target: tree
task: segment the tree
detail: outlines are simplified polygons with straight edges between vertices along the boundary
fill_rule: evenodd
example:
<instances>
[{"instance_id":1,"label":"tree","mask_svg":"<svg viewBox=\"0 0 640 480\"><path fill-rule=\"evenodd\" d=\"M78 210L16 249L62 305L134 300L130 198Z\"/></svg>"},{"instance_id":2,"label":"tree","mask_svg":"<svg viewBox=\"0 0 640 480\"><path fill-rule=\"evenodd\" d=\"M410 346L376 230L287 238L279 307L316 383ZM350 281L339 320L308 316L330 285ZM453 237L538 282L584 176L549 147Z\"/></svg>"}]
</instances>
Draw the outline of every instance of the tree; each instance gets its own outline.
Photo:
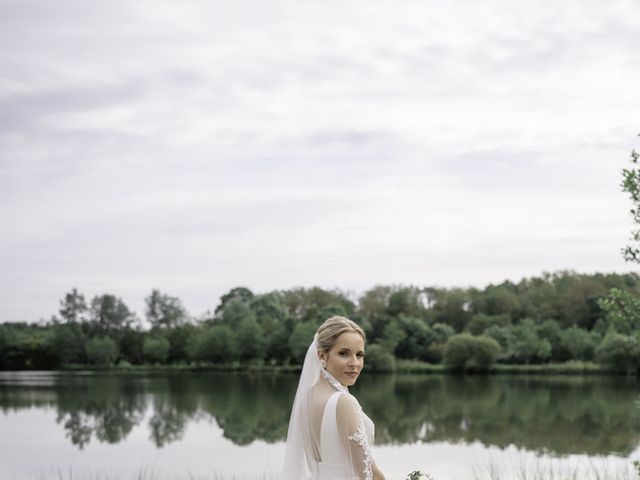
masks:
<instances>
[{"instance_id":1,"label":"tree","mask_svg":"<svg viewBox=\"0 0 640 480\"><path fill-rule=\"evenodd\" d=\"M111 338L105 337L93 338L88 341L86 345L86 353L89 361L94 364L104 366L112 365L115 361L118 355L118 349L116 343Z\"/></svg>"},{"instance_id":2,"label":"tree","mask_svg":"<svg viewBox=\"0 0 640 480\"><path fill-rule=\"evenodd\" d=\"M453 335L446 343L444 349L444 363L453 370L464 371L474 371L485 372L494 364L500 351L500 347L496 341L490 338L482 336L473 336L467 333Z\"/></svg>"},{"instance_id":3,"label":"tree","mask_svg":"<svg viewBox=\"0 0 640 480\"><path fill-rule=\"evenodd\" d=\"M65 365L72 363L84 363L86 357L84 336L78 324L71 323L69 324L59 324L52 327L49 338L49 346L53 353L59 358L61 363ZM69 322L75 322L73 319Z\"/></svg>"},{"instance_id":4,"label":"tree","mask_svg":"<svg viewBox=\"0 0 640 480\"><path fill-rule=\"evenodd\" d=\"M295 327L289 338L289 344L292 355L294 359L297 363L302 363L310 344L312 343L316 329L314 325L310 323L298 323Z\"/></svg>"},{"instance_id":5,"label":"tree","mask_svg":"<svg viewBox=\"0 0 640 480\"><path fill-rule=\"evenodd\" d=\"M572 326L564 331L562 334L561 343L561 347L568 352L570 359L581 360L585 361L593 359L594 353L596 347L594 339L590 333L576 326Z\"/></svg>"},{"instance_id":6,"label":"tree","mask_svg":"<svg viewBox=\"0 0 640 480\"><path fill-rule=\"evenodd\" d=\"M145 298L146 310L146 318L153 327L158 328L174 328L182 324L187 319L187 314L185 309L178 298L161 293L158 289L153 289L150 295Z\"/></svg>"},{"instance_id":7,"label":"tree","mask_svg":"<svg viewBox=\"0 0 640 480\"><path fill-rule=\"evenodd\" d=\"M249 303L254 295L252 291L247 288L243 287L235 287L225 294L220 298L220 304L216 307L215 312L216 315L224 310L227 304L233 301L239 301L243 303Z\"/></svg>"},{"instance_id":8,"label":"tree","mask_svg":"<svg viewBox=\"0 0 640 480\"><path fill-rule=\"evenodd\" d=\"M398 323L404 333L404 337L395 350L397 357L404 358L416 359L420 357L428 347L429 333L429 327L422 320L411 317L399 316Z\"/></svg>"},{"instance_id":9,"label":"tree","mask_svg":"<svg viewBox=\"0 0 640 480\"><path fill-rule=\"evenodd\" d=\"M640 347L637 340L629 336L623 335L614 331L610 331L604 338L596 350L596 356L599 362L617 371L630 371L640 365Z\"/></svg>"},{"instance_id":10,"label":"tree","mask_svg":"<svg viewBox=\"0 0 640 480\"><path fill-rule=\"evenodd\" d=\"M60 301L60 307L59 312L62 318L69 323L76 323L82 320L82 315L87 312L88 308L84 297L75 287L73 290L65 295L64 299Z\"/></svg>"},{"instance_id":11,"label":"tree","mask_svg":"<svg viewBox=\"0 0 640 480\"><path fill-rule=\"evenodd\" d=\"M528 364L533 361L543 361L548 359L551 353L551 346L548 341L540 338L536 330L534 322L530 319L526 319L512 329L512 335L509 349L513 358Z\"/></svg>"},{"instance_id":12,"label":"tree","mask_svg":"<svg viewBox=\"0 0 640 480\"><path fill-rule=\"evenodd\" d=\"M255 316L245 318L241 321L237 329L236 335L237 345L237 349L240 360L245 361L249 361L262 358L264 350L264 341L262 327L257 323Z\"/></svg>"},{"instance_id":13,"label":"tree","mask_svg":"<svg viewBox=\"0 0 640 480\"><path fill-rule=\"evenodd\" d=\"M637 162L640 158L640 153L633 148L630 155L632 166L622 170L622 175L623 179L621 185L623 191L628 193L631 200L632 206L630 210L633 220L636 225L640 225L640 169ZM632 230L631 243L626 246L622 250L622 254L625 260L631 262L640 263L640 248L637 246L640 242L640 230Z\"/></svg>"},{"instance_id":14,"label":"tree","mask_svg":"<svg viewBox=\"0 0 640 480\"><path fill-rule=\"evenodd\" d=\"M146 359L154 363L164 363L168 357L170 349L170 344L168 340L161 336L152 336L144 338L143 347L143 353Z\"/></svg>"},{"instance_id":15,"label":"tree","mask_svg":"<svg viewBox=\"0 0 640 480\"><path fill-rule=\"evenodd\" d=\"M91 318L100 333L106 333L113 334L131 326L135 322L135 317L122 300L110 294L97 296L92 299L90 312Z\"/></svg>"},{"instance_id":16,"label":"tree","mask_svg":"<svg viewBox=\"0 0 640 480\"><path fill-rule=\"evenodd\" d=\"M229 326L233 329L237 329L244 320L249 319L256 320L256 315L251 309L248 303L237 299L226 302L224 309L219 312L222 323Z\"/></svg>"},{"instance_id":17,"label":"tree","mask_svg":"<svg viewBox=\"0 0 640 480\"><path fill-rule=\"evenodd\" d=\"M433 308L436 315L435 322L442 323L451 326L457 332L461 332L466 326L471 317L470 306L470 297L469 292L462 289L457 288L448 290L444 289L435 289L431 290L435 302Z\"/></svg>"},{"instance_id":18,"label":"tree","mask_svg":"<svg viewBox=\"0 0 640 480\"><path fill-rule=\"evenodd\" d=\"M628 335L640 331L640 299L628 291L615 288L609 289L609 296L599 299L599 306L605 311L605 319L609 328L623 334Z\"/></svg>"},{"instance_id":19,"label":"tree","mask_svg":"<svg viewBox=\"0 0 640 480\"><path fill-rule=\"evenodd\" d=\"M395 370L395 358L389 351L380 345L376 344L372 344L366 348L365 359L365 367L367 371L376 372L391 372Z\"/></svg>"},{"instance_id":20,"label":"tree","mask_svg":"<svg viewBox=\"0 0 640 480\"><path fill-rule=\"evenodd\" d=\"M192 337L189 347L189 353L191 358L197 361L207 361L215 363L230 363L237 358L236 345L236 340L232 330L226 325L215 325L211 327L205 327L201 333Z\"/></svg>"},{"instance_id":21,"label":"tree","mask_svg":"<svg viewBox=\"0 0 640 480\"><path fill-rule=\"evenodd\" d=\"M488 328L494 325L501 326L506 326L511 324L511 320L508 314L489 315L484 313L474 314L473 316L467 325L466 329L473 335L481 335Z\"/></svg>"},{"instance_id":22,"label":"tree","mask_svg":"<svg viewBox=\"0 0 640 480\"><path fill-rule=\"evenodd\" d=\"M397 322L392 322L387 325L380 340L380 344L388 353L394 354L398 345L403 341L406 335L402 328L398 324Z\"/></svg>"}]
</instances>

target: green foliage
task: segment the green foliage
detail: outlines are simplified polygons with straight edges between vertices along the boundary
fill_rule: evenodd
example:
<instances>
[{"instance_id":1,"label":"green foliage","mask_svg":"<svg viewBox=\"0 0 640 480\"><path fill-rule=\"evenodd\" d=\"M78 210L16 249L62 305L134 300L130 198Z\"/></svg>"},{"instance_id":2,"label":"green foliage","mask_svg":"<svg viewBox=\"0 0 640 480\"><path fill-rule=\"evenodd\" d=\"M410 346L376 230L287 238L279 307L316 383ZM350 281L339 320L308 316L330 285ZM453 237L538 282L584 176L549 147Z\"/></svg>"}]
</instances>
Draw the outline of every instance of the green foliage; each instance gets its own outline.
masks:
<instances>
[{"instance_id":1,"label":"green foliage","mask_svg":"<svg viewBox=\"0 0 640 480\"><path fill-rule=\"evenodd\" d=\"M631 167L622 170L623 179L621 185L623 191L628 193L632 204L630 211L635 224L640 226L640 169L638 166L638 162L640 155L636 150L632 150L630 155ZM622 254L626 261L640 263L640 249L637 245L640 240L640 230L632 230L631 243L622 249Z\"/></svg>"},{"instance_id":2,"label":"green foliage","mask_svg":"<svg viewBox=\"0 0 640 480\"><path fill-rule=\"evenodd\" d=\"M148 337L144 339L143 346L143 352L145 359L153 363L164 363L168 358L170 350L170 344L168 340L161 336L156 336L154 337Z\"/></svg>"},{"instance_id":3,"label":"green foliage","mask_svg":"<svg viewBox=\"0 0 640 480\"><path fill-rule=\"evenodd\" d=\"M250 361L262 358L265 345L262 328L257 322L254 316L250 316L243 319L240 323L236 332L236 341L238 356L241 361Z\"/></svg>"},{"instance_id":4,"label":"green foliage","mask_svg":"<svg viewBox=\"0 0 640 480\"><path fill-rule=\"evenodd\" d=\"M640 298L628 291L615 288L611 288L607 297L602 297L598 303L606 315L605 320L609 328L611 328L620 333L627 335L640 331Z\"/></svg>"},{"instance_id":5,"label":"green foliage","mask_svg":"<svg viewBox=\"0 0 640 480\"><path fill-rule=\"evenodd\" d=\"M562 339L563 331L557 321L548 319L537 326L537 332L540 339L547 340L551 347L550 359L553 361L562 361L571 358L570 353L562 344Z\"/></svg>"},{"instance_id":6,"label":"green foliage","mask_svg":"<svg viewBox=\"0 0 640 480\"><path fill-rule=\"evenodd\" d=\"M482 336L473 336L467 333L463 333L452 336L446 343L444 349L444 363L453 370L460 371L470 371L485 372L490 369L495 362L500 351L500 346L496 341L488 337Z\"/></svg>"},{"instance_id":7,"label":"green foliage","mask_svg":"<svg viewBox=\"0 0 640 480\"><path fill-rule=\"evenodd\" d=\"M627 372L637 368L640 364L640 346L636 338L625 335L612 331L610 331L604 338L596 350L596 357L599 363L603 364L617 371Z\"/></svg>"},{"instance_id":8,"label":"green foliage","mask_svg":"<svg viewBox=\"0 0 640 480\"><path fill-rule=\"evenodd\" d=\"M389 353L394 354L398 345L406 338L406 334L397 322L387 324L384 330L381 342L381 346Z\"/></svg>"},{"instance_id":9,"label":"green foliage","mask_svg":"<svg viewBox=\"0 0 640 480\"><path fill-rule=\"evenodd\" d=\"M298 363L302 363L310 344L312 343L316 330L315 324L307 323L298 323L295 327L289 338L288 342L293 359Z\"/></svg>"},{"instance_id":10,"label":"green foliage","mask_svg":"<svg viewBox=\"0 0 640 480\"><path fill-rule=\"evenodd\" d=\"M248 304L252 299L254 295L250 290L244 287L235 287L226 294L221 297L219 305L216 307L215 312L216 315L223 311L226 308L227 304L233 301L238 301L242 303Z\"/></svg>"},{"instance_id":11,"label":"green foliage","mask_svg":"<svg viewBox=\"0 0 640 480\"><path fill-rule=\"evenodd\" d=\"M512 334L510 338L509 351L511 358L516 361L528 364L532 362L541 362L546 360L550 357L551 351L551 345L548 340L541 339L538 334L535 324L531 319L525 319L519 324L512 328Z\"/></svg>"},{"instance_id":12,"label":"green foliage","mask_svg":"<svg viewBox=\"0 0 640 480\"><path fill-rule=\"evenodd\" d=\"M236 339L230 327L226 325L216 325L209 327L203 327L202 331L192 337L188 349L190 358L197 361L219 363L230 363L237 358L237 354Z\"/></svg>"},{"instance_id":13,"label":"green foliage","mask_svg":"<svg viewBox=\"0 0 640 480\"><path fill-rule=\"evenodd\" d=\"M443 289L430 289L430 294L433 299L433 309L435 316L435 322L445 324L453 328L455 332L459 332L463 331L471 317L470 306L471 292L458 288L449 290Z\"/></svg>"},{"instance_id":14,"label":"green foliage","mask_svg":"<svg viewBox=\"0 0 640 480\"><path fill-rule=\"evenodd\" d=\"M607 331L612 330L633 337L640 329L640 276L635 273L582 275L568 270L521 280L518 284L508 282L488 286L483 290L473 288L463 289L426 288L378 285L362 295L355 304L349 296L338 290L326 290L316 287L272 292L256 295L244 287L235 288L223 296L214 316L204 321L210 326L226 325L232 333L232 350L215 361L228 362L230 358L244 362L274 365L301 362L317 328L328 317L339 313L358 322L367 333L367 344L377 344L399 359L409 359L438 363L443 360L447 340L458 331L492 338L501 346L500 363L537 363L591 360ZM14 324L8 327L0 326L0 368L56 368L61 365L87 362L84 344L87 338L108 337L115 342L121 360L134 365L144 363L144 338L162 336L170 343L169 354L161 361L173 364L200 358L210 362L212 357L201 348L203 328L188 322L186 312L179 300L154 289L146 299L146 316L153 326L146 332L123 301L113 295L101 295L93 298L87 315L85 298L74 288L60 303L60 314L66 325L61 325L55 318L47 325Z\"/></svg>"},{"instance_id":15,"label":"green foliage","mask_svg":"<svg viewBox=\"0 0 640 480\"><path fill-rule=\"evenodd\" d=\"M484 335L495 340L499 344L503 351L507 351L509 347L512 342L512 327L501 327L497 325L493 325L485 330Z\"/></svg>"},{"instance_id":16,"label":"green foliage","mask_svg":"<svg viewBox=\"0 0 640 480\"><path fill-rule=\"evenodd\" d=\"M282 292L282 300L286 307L289 315L294 317L303 323L308 322L319 326L328 317L334 315L343 315L350 318L355 311L355 305L345 294L338 290L324 290L318 287L314 287L310 289L298 288Z\"/></svg>"},{"instance_id":17,"label":"green foliage","mask_svg":"<svg viewBox=\"0 0 640 480\"><path fill-rule=\"evenodd\" d=\"M172 297L162 293L157 289L153 289L150 295L145 299L146 309L146 319L153 327L160 328L174 328L184 323L187 317L187 313L180 300L176 297Z\"/></svg>"},{"instance_id":18,"label":"green foliage","mask_svg":"<svg viewBox=\"0 0 640 480\"><path fill-rule=\"evenodd\" d=\"M48 345L50 349L59 359L60 363L64 365L73 363L84 364L86 359L85 344L85 339L83 333L78 324L73 323L62 325L57 325L53 326L49 333L48 340Z\"/></svg>"},{"instance_id":19,"label":"green foliage","mask_svg":"<svg viewBox=\"0 0 640 480\"><path fill-rule=\"evenodd\" d=\"M473 311L484 314L488 316L500 316L505 315L508 319L520 308L520 303L518 297L514 291L514 285L505 282L504 284L497 286L490 285L482 292L475 296L473 300ZM499 325L504 326L506 321L501 319Z\"/></svg>"},{"instance_id":20,"label":"green foliage","mask_svg":"<svg viewBox=\"0 0 640 480\"><path fill-rule=\"evenodd\" d=\"M397 322L404 333L404 337L396 348L395 353L398 358L415 359L423 357L429 345L429 328L424 321L413 317L400 316Z\"/></svg>"},{"instance_id":21,"label":"green foliage","mask_svg":"<svg viewBox=\"0 0 640 480\"><path fill-rule=\"evenodd\" d=\"M85 298L75 287L72 291L66 294L64 299L60 301L60 307L59 312L62 318L68 322L79 322L83 320L83 316L88 310Z\"/></svg>"},{"instance_id":22,"label":"green foliage","mask_svg":"<svg viewBox=\"0 0 640 480\"><path fill-rule=\"evenodd\" d=\"M596 339L588 332L580 328L574 326L562 332L561 343L561 347L569 353L568 358L576 359L586 361L592 360L594 356L596 345Z\"/></svg>"},{"instance_id":23,"label":"green foliage","mask_svg":"<svg viewBox=\"0 0 640 480\"><path fill-rule=\"evenodd\" d=\"M108 334L112 336L117 336L120 332L126 328L131 327L135 320L135 316L121 299L109 294L97 296L92 299L90 309L90 318L99 334Z\"/></svg>"},{"instance_id":24,"label":"green foliage","mask_svg":"<svg viewBox=\"0 0 640 480\"><path fill-rule=\"evenodd\" d=\"M501 314L493 315L482 313L473 315L466 327L467 331L473 335L481 335L490 327L495 325L503 327L510 325L511 321L509 314Z\"/></svg>"},{"instance_id":25,"label":"green foliage","mask_svg":"<svg viewBox=\"0 0 640 480\"><path fill-rule=\"evenodd\" d=\"M117 358L118 354L118 349L115 341L107 337L103 337L99 338L93 338L88 341L86 345L86 353L90 363L101 366L108 366L113 364Z\"/></svg>"},{"instance_id":26,"label":"green foliage","mask_svg":"<svg viewBox=\"0 0 640 480\"><path fill-rule=\"evenodd\" d=\"M221 323L230 327L234 330L238 328L243 321L247 319L256 320L256 315L251 309L248 303L242 301L237 299L235 299L226 303L225 307L220 313Z\"/></svg>"},{"instance_id":27,"label":"green foliage","mask_svg":"<svg viewBox=\"0 0 640 480\"><path fill-rule=\"evenodd\" d=\"M393 355L386 350L383 346L377 344L373 344L366 347L365 360L365 367L368 371L377 372L391 372L395 370L395 359Z\"/></svg>"},{"instance_id":28,"label":"green foliage","mask_svg":"<svg viewBox=\"0 0 640 480\"><path fill-rule=\"evenodd\" d=\"M119 351L121 359L133 364L138 365L143 363L143 349L144 333L140 330L129 328L125 328L119 335Z\"/></svg>"}]
</instances>

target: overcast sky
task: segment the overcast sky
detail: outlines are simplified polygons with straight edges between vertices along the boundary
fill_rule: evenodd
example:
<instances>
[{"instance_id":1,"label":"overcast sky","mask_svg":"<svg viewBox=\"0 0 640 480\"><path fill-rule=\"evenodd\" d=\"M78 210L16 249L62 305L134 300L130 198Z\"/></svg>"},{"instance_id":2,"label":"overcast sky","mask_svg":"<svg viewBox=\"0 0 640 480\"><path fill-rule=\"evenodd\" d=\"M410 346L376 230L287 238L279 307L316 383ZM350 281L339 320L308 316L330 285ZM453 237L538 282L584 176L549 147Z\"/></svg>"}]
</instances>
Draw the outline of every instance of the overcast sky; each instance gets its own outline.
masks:
<instances>
[{"instance_id":1,"label":"overcast sky","mask_svg":"<svg viewBox=\"0 0 640 480\"><path fill-rule=\"evenodd\" d=\"M627 197L620 191L620 170L628 164L630 149L639 147L640 9L635 1L367 1L299 0L170 1L0 0L0 321L35 320L57 313L59 299L75 286L89 298L101 293L115 293L142 317L144 300L153 287L180 298L195 316L215 307L222 293L242 284L257 293L313 285L360 293L377 284L480 286L568 268L586 273L634 270L619 255L632 227Z\"/></svg>"}]
</instances>

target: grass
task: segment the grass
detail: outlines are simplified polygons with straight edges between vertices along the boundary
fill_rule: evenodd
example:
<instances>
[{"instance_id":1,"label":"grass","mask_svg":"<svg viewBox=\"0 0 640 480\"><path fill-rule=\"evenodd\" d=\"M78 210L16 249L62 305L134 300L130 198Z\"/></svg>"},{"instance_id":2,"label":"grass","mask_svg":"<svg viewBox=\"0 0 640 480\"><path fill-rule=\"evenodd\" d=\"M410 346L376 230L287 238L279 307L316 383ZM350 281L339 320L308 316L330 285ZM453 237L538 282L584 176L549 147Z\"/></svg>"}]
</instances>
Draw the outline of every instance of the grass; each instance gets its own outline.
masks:
<instances>
[{"instance_id":1,"label":"grass","mask_svg":"<svg viewBox=\"0 0 640 480\"><path fill-rule=\"evenodd\" d=\"M636 461L632 463L623 461L614 463L606 460L601 461L591 460L580 463L567 464L566 460L562 462L558 459L533 459L531 460L519 460L511 464L491 462L484 467L474 469L472 473L473 480L636 480L640 479L640 462Z\"/></svg>"},{"instance_id":2,"label":"grass","mask_svg":"<svg viewBox=\"0 0 640 480\"><path fill-rule=\"evenodd\" d=\"M247 476L225 475L214 473L207 475L189 473L176 475L164 474L151 469L145 468L132 476L106 472L89 472L73 471L72 469L64 470L53 470L34 475L27 477L13 477L13 480L277 480L277 475L267 473Z\"/></svg>"},{"instance_id":3,"label":"grass","mask_svg":"<svg viewBox=\"0 0 640 480\"><path fill-rule=\"evenodd\" d=\"M592 362L572 361L561 363L552 363L531 365L509 364L496 364L486 373L493 374L563 374L574 375L597 374L613 374L608 369ZM396 361L396 373L439 373L449 373L447 367L441 364L436 364L428 363L417 360L407 360L401 359Z\"/></svg>"},{"instance_id":4,"label":"grass","mask_svg":"<svg viewBox=\"0 0 640 480\"><path fill-rule=\"evenodd\" d=\"M473 469L470 474L471 480L640 480L640 461L630 462L622 460L619 462L590 460L572 464L560 459L535 459L519 459L509 463L499 463L495 461L491 461L483 467ZM102 472L85 474L68 470L49 471L37 476L14 478L16 480L277 480L277 475L273 473L266 473L250 476L223 475L214 473L210 475L195 475L191 473L176 475L163 474L150 469L145 468L132 477ZM397 478L388 480L405 480Z\"/></svg>"},{"instance_id":5,"label":"grass","mask_svg":"<svg viewBox=\"0 0 640 480\"><path fill-rule=\"evenodd\" d=\"M133 365L126 363L124 365L108 366L70 365L63 368L64 371L111 371L121 373L142 373L188 371L256 372L281 373L298 373L301 369L301 365L278 365L261 363L243 364L239 362L224 364L215 364L211 363L195 364L156 365L149 364L139 365ZM489 370L489 374L552 374L587 375L616 374L606 368L593 362L570 361L562 363L553 363L529 365L511 364L496 364ZM418 360L397 359L395 373L424 374L439 374L450 373L447 367L441 364L428 363Z\"/></svg>"}]
</instances>

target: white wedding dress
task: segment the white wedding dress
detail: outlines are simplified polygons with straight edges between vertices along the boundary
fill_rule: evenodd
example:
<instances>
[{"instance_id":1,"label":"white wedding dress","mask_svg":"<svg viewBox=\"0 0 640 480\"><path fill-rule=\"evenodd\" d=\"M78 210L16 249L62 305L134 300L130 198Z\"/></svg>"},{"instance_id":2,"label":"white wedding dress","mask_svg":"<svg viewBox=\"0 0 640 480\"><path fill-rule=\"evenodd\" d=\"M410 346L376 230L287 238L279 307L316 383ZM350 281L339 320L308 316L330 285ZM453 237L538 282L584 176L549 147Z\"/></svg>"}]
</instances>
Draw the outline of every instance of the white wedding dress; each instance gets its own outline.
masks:
<instances>
[{"instance_id":1,"label":"white wedding dress","mask_svg":"<svg viewBox=\"0 0 640 480\"><path fill-rule=\"evenodd\" d=\"M356 398L328 372L321 367L318 362L316 340L308 350L293 406L287 439L285 458L281 480L373 480L371 447L374 441L374 423L362 410Z\"/></svg>"}]
</instances>

